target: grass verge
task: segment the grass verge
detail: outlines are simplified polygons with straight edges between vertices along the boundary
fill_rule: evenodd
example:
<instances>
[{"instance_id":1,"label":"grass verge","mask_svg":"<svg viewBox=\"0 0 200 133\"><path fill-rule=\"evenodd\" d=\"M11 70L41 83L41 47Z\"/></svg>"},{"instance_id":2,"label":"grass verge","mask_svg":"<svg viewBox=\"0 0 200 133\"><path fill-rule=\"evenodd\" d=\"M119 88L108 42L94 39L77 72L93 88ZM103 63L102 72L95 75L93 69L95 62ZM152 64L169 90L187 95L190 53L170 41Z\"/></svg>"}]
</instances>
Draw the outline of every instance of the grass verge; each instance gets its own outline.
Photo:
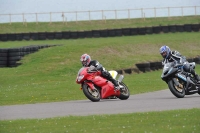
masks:
<instances>
[{"instance_id":1,"label":"grass verge","mask_svg":"<svg viewBox=\"0 0 200 133\"><path fill-rule=\"evenodd\" d=\"M133 113L126 114L104 115L80 116L75 116L63 117L43 119L36 119L16 120L12 120L0 121L0 132L5 133L11 132L14 133L35 133L39 132L44 133L81 133L85 132L90 133L145 133L161 133L159 132L166 133L187 133L191 132L194 133L198 133L200 129L200 124L199 120L200 118L199 113L200 115L200 109L194 109L180 110L165 111L159 112Z\"/></svg>"},{"instance_id":2,"label":"grass verge","mask_svg":"<svg viewBox=\"0 0 200 133\"><path fill-rule=\"evenodd\" d=\"M193 57L199 54L200 48L199 33L195 32L190 33L174 33L169 34L137 36L132 36L108 38L68 40L38 41L4 42L0 42L0 48L10 47L25 46L35 44L63 44L62 46L52 47L45 49L43 49L38 52L25 56L22 61L22 65L16 68L0 68L1 77L0 78L1 83L0 86L0 105L8 105L32 103L62 101L86 99L82 92L79 89L81 86L75 83L76 76L78 71L81 66L79 59L82 54L86 52L91 55L92 59L97 59L108 70L135 67L135 63L161 60L161 57L158 51L161 45L165 44L170 46L173 49L177 49L187 57ZM142 74L125 75L124 81L130 89L131 94L134 94L153 91L167 88L166 84L160 80L161 70L150 73ZM197 67L197 73L200 73L198 65Z\"/></svg>"},{"instance_id":3,"label":"grass verge","mask_svg":"<svg viewBox=\"0 0 200 133\"><path fill-rule=\"evenodd\" d=\"M99 20L87 21L69 22L65 23L61 22L55 22L50 24L49 22L39 22L38 24L33 22L24 24L22 23L13 23L9 24L9 23L0 24L0 33L19 33L38 32L45 32L64 31L79 31L90 30L109 29L127 28L142 27L165 25L173 25L192 24L198 24L200 21L200 16L185 16L183 17L164 17L156 18L136 19L132 19L128 20L128 19L109 20L105 21Z\"/></svg>"}]
</instances>

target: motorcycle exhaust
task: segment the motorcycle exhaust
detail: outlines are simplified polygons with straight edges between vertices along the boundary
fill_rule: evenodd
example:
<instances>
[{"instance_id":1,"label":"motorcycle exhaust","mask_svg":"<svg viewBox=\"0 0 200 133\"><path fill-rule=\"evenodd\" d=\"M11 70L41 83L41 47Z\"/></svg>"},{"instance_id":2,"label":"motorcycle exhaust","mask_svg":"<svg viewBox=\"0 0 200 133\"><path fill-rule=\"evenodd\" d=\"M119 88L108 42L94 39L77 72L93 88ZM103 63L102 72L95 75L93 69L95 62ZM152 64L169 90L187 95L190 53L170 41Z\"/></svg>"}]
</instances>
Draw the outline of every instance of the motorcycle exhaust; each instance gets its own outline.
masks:
<instances>
[{"instance_id":1,"label":"motorcycle exhaust","mask_svg":"<svg viewBox=\"0 0 200 133\"><path fill-rule=\"evenodd\" d=\"M124 75L120 75L118 79L118 82L122 82L123 78L124 80Z\"/></svg>"}]
</instances>

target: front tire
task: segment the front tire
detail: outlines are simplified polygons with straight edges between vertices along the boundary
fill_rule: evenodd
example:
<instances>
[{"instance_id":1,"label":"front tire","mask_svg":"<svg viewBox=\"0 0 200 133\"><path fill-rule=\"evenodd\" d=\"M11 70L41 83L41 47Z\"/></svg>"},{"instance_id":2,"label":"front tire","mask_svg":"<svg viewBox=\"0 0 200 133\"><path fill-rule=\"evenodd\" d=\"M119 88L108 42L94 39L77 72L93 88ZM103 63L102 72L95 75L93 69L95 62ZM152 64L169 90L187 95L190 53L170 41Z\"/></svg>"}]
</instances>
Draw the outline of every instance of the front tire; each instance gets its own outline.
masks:
<instances>
[{"instance_id":1,"label":"front tire","mask_svg":"<svg viewBox=\"0 0 200 133\"><path fill-rule=\"evenodd\" d=\"M177 97L178 98L183 98L185 95L185 90L183 87L180 91L180 89L176 89L175 85L173 81L174 80L170 80L168 83L168 86L173 95Z\"/></svg>"},{"instance_id":2,"label":"front tire","mask_svg":"<svg viewBox=\"0 0 200 133\"><path fill-rule=\"evenodd\" d=\"M130 94L130 92L128 88L123 82L119 82L120 85L124 87L125 88L120 89L120 96L117 97L121 100L127 100L129 98Z\"/></svg>"},{"instance_id":3,"label":"front tire","mask_svg":"<svg viewBox=\"0 0 200 133\"><path fill-rule=\"evenodd\" d=\"M82 88L83 90L83 92L87 98L93 102L97 102L100 101L100 97L101 98L99 90L97 89L92 90L87 84L83 84Z\"/></svg>"}]
</instances>

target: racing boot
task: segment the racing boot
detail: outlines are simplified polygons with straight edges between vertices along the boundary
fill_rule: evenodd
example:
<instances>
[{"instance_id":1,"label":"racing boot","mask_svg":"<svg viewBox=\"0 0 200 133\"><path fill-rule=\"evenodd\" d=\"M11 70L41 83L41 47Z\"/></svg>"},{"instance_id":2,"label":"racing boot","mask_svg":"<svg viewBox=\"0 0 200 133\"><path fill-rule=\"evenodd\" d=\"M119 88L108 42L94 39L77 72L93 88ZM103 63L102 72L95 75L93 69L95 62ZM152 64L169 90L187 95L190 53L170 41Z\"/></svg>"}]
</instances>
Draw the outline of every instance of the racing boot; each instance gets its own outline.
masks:
<instances>
[{"instance_id":1,"label":"racing boot","mask_svg":"<svg viewBox=\"0 0 200 133\"><path fill-rule=\"evenodd\" d=\"M197 80L197 84L200 84L200 79L198 75L196 73L195 78Z\"/></svg>"},{"instance_id":2,"label":"racing boot","mask_svg":"<svg viewBox=\"0 0 200 133\"><path fill-rule=\"evenodd\" d=\"M191 71L192 76L193 75L197 82L197 84L200 84L200 79L198 75L197 73L196 75L196 73L193 68Z\"/></svg>"},{"instance_id":3,"label":"racing boot","mask_svg":"<svg viewBox=\"0 0 200 133\"><path fill-rule=\"evenodd\" d=\"M119 90L125 88L121 85L120 85L118 81L112 78L111 80L110 78L110 80L114 85L115 90Z\"/></svg>"},{"instance_id":4,"label":"racing boot","mask_svg":"<svg viewBox=\"0 0 200 133\"><path fill-rule=\"evenodd\" d=\"M120 87L118 81L116 81L116 80L112 78L111 81L114 85L115 90L120 90Z\"/></svg>"},{"instance_id":5,"label":"racing boot","mask_svg":"<svg viewBox=\"0 0 200 133\"><path fill-rule=\"evenodd\" d=\"M114 85L115 90L119 90L120 88L118 81L116 80L109 74L108 78L109 82L110 80Z\"/></svg>"}]
</instances>

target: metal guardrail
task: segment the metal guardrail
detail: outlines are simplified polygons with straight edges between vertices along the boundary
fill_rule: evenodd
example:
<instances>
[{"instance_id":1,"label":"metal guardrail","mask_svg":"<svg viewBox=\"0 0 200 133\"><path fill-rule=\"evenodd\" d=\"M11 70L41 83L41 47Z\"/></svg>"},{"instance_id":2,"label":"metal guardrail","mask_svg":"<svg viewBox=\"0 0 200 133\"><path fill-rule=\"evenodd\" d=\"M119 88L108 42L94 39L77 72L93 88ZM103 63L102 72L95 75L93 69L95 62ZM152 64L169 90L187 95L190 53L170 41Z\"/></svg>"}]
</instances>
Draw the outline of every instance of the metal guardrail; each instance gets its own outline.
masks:
<instances>
[{"instance_id":1,"label":"metal guardrail","mask_svg":"<svg viewBox=\"0 0 200 133\"><path fill-rule=\"evenodd\" d=\"M56 22L61 21L64 23L68 21L77 21L75 22L81 21L102 20L104 21L108 19L116 19L114 20L120 19L124 19L141 18L143 19L151 17L153 18L162 17L183 16L188 16L192 15L192 16L196 15L200 15L200 6L183 6L181 7L170 7L150 8L144 8L132 9L112 10L103 10L85 11L81 11L61 12L51 12L31 13L26 13L6 14L0 14L0 18L6 22L4 23L9 23L16 22L16 20L18 20L17 22L24 22L22 23L31 22L37 22L35 23L42 22Z\"/></svg>"}]
</instances>

